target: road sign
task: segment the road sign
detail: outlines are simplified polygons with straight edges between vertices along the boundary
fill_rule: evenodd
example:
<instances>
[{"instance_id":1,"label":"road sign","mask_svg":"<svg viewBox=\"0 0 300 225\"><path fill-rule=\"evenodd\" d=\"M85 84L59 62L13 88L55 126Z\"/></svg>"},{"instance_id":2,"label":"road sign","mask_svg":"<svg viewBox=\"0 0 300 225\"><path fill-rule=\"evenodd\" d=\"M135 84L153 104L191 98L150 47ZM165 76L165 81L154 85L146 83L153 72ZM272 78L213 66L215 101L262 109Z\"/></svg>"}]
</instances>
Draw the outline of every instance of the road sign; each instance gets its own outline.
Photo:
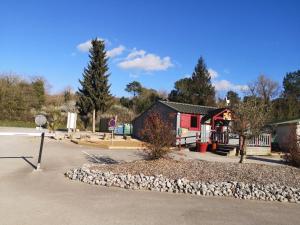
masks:
<instances>
[{"instance_id":1,"label":"road sign","mask_svg":"<svg viewBox=\"0 0 300 225\"><path fill-rule=\"evenodd\" d=\"M110 118L109 125L108 123L109 127L113 127L113 129L116 125L116 121L113 117L111 120Z\"/></svg>"},{"instance_id":2,"label":"road sign","mask_svg":"<svg viewBox=\"0 0 300 225\"><path fill-rule=\"evenodd\" d=\"M36 125L40 127L46 124L47 122L47 120L45 116L43 115L38 115L35 117L35 121Z\"/></svg>"}]
</instances>

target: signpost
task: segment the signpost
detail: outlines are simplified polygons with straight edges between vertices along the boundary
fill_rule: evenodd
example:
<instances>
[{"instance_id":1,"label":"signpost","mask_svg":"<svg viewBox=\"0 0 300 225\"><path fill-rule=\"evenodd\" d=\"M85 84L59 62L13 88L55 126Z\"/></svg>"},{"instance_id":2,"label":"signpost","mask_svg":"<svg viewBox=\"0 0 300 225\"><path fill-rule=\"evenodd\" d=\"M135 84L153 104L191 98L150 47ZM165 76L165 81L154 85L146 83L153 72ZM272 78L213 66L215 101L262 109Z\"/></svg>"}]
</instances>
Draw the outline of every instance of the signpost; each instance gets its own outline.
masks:
<instances>
[{"instance_id":1,"label":"signpost","mask_svg":"<svg viewBox=\"0 0 300 225\"><path fill-rule=\"evenodd\" d=\"M76 126L77 114L75 113L68 112L67 122L67 126L68 132L74 131L76 130Z\"/></svg>"},{"instance_id":2,"label":"signpost","mask_svg":"<svg viewBox=\"0 0 300 225\"><path fill-rule=\"evenodd\" d=\"M116 126L117 122L117 116L115 116L115 117L109 120L108 126L108 130L111 131L111 143L113 143L114 134L114 130Z\"/></svg>"},{"instance_id":3,"label":"signpost","mask_svg":"<svg viewBox=\"0 0 300 225\"><path fill-rule=\"evenodd\" d=\"M41 130L41 126L45 125L47 122L47 120L45 116L43 115L37 115L35 118L35 123L39 128L39 130Z\"/></svg>"}]
</instances>

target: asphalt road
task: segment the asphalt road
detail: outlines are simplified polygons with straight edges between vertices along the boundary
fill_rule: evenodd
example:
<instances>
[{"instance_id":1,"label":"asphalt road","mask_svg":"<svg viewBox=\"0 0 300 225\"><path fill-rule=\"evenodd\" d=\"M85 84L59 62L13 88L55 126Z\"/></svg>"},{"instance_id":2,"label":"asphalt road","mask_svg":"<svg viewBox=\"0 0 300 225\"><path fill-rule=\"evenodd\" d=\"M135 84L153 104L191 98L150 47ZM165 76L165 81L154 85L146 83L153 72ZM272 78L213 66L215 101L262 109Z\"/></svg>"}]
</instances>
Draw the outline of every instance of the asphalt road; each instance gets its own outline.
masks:
<instances>
[{"instance_id":1,"label":"asphalt road","mask_svg":"<svg viewBox=\"0 0 300 225\"><path fill-rule=\"evenodd\" d=\"M90 185L66 179L63 174L68 168L77 167L92 160L85 153L104 156L117 160L133 160L141 157L136 151L100 150L93 148L83 147L73 144L46 139L44 153L42 161L42 171L35 172L31 164L36 164L39 144L39 139L31 137L0 137L0 225L7 225L51 225L55 224L62 225L76 224L80 225L107 224L203 224L280 224L284 225L293 224L300 224L300 204L240 200L228 198L212 197L203 197L180 194L161 193L146 191L134 191L115 188L109 188ZM0 132L8 129L0 128ZM26 157L27 161L21 157Z\"/></svg>"}]
</instances>

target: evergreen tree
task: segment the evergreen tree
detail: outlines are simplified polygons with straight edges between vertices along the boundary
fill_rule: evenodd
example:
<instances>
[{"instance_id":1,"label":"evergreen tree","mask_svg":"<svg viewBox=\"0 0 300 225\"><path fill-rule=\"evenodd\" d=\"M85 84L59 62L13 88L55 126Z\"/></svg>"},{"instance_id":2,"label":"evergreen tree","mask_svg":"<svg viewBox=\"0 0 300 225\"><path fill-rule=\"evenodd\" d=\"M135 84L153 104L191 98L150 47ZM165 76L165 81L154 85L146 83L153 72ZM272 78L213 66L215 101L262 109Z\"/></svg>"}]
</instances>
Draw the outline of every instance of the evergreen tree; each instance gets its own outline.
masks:
<instances>
[{"instance_id":1,"label":"evergreen tree","mask_svg":"<svg viewBox=\"0 0 300 225\"><path fill-rule=\"evenodd\" d=\"M238 93L235 92L230 90L231 91L228 91L226 96L229 101L230 101L229 103L229 107L232 108L236 106L240 101L241 100L238 94Z\"/></svg>"},{"instance_id":2,"label":"evergreen tree","mask_svg":"<svg viewBox=\"0 0 300 225\"><path fill-rule=\"evenodd\" d=\"M169 99L170 101L188 103L192 103L191 97L191 93L189 88L191 84L191 79L189 78L184 78L175 82L175 89L171 91L171 92L169 95Z\"/></svg>"},{"instance_id":3,"label":"evergreen tree","mask_svg":"<svg viewBox=\"0 0 300 225\"><path fill-rule=\"evenodd\" d=\"M215 89L212 85L211 80L211 78L204 61L203 57L200 57L191 78L191 88L192 94L191 98L192 100L192 104L203 105L215 105Z\"/></svg>"},{"instance_id":4,"label":"evergreen tree","mask_svg":"<svg viewBox=\"0 0 300 225\"><path fill-rule=\"evenodd\" d=\"M108 84L108 80L109 76L107 63L108 59L106 56L104 41L95 39L91 41L92 46L89 52L90 61L88 65L84 70L83 76L83 80L79 80L82 87L77 92L78 96L77 107L82 108L78 110L83 112L81 113L86 113L88 108L93 110L93 132L95 132L95 118L98 112L103 113L111 106L112 96L110 93L110 85Z\"/></svg>"},{"instance_id":5,"label":"evergreen tree","mask_svg":"<svg viewBox=\"0 0 300 225\"><path fill-rule=\"evenodd\" d=\"M45 88L45 83L43 79L44 78L36 78L32 83L32 87L36 95L36 103L34 107L38 110L40 110L45 103L46 99Z\"/></svg>"},{"instance_id":6,"label":"evergreen tree","mask_svg":"<svg viewBox=\"0 0 300 225\"><path fill-rule=\"evenodd\" d=\"M138 81L134 81L126 85L125 91L130 92L128 93L133 93L134 98L135 96L140 94L142 91L142 86Z\"/></svg>"},{"instance_id":7,"label":"evergreen tree","mask_svg":"<svg viewBox=\"0 0 300 225\"><path fill-rule=\"evenodd\" d=\"M77 98L76 105L78 109L78 113L80 118L83 123L85 129L87 129L89 122L89 114L93 111L91 99L87 97L82 93L77 92Z\"/></svg>"},{"instance_id":8,"label":"evergreen tree","mask_svg":"<svg viewBox=\"0 0 300 225\"><path fill-rule=\"evenodd\" d=\"M175 89L170 92L169 96L169 100L173 101L193 104L200 105L215 105L215 89L212 84L210 75L205 64L204 60L201 56L190 79L186 78L178 80L175 84Z\"/></svg>"},{"instance_id":9,"label":"evergreen tree","mask_svg":"<svg viewBox=\"0 0 300 225\"><path fill-rule=\"evenodd\" d=\"M300 70L297 71L289 73L288 72L284 78L283 82L284 92L284 96L292 96L296 98L297 98L298 101L300 101Z\"/></svg>"}]
</instances>

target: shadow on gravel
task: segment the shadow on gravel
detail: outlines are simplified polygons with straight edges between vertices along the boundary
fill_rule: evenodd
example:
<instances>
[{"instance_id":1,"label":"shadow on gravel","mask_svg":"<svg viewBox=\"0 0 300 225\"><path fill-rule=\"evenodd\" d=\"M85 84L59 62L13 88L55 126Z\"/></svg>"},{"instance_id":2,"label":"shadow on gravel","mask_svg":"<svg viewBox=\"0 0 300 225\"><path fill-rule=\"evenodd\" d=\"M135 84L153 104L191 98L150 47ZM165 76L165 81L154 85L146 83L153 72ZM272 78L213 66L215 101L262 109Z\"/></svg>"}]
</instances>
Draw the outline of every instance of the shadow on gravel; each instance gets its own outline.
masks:
<instances>
[{"instance_id":1,"label":"shadow on gravel","mask_svg":"<svg viewBox=\"0 0 300 225\"><path fill-rule=\"evenodd\" d=\"M86 156L87 160L91 163L100 164L117 164L121 162L122 161L118 161L107 156L100 156L92 155L90 156Z\"/></svg>"},{"instance_id":2,"label":"shadow on gravel","mask_svg":"<svg viewBox=\"0 0 300 225\"><path fill-rule=\"evenodd\" d=\"M276 164L285 165L289 165L283 160L279 160L273 159L263 158L256 156L247 156L246 158L248 159L255 160L259 161L272 163Z\"/></svg>"},{"instance_id":3,"label":"shadow on gravel","mask_svg":"<svg viewBox=\"0 0 300 225\"><path fill-rule=\"evenodd\" d=\"M137 156L143 160L148 160L149 158L148 154L141 150L142 151L137 151L133 153L133 154Z\"/></svg>"},{"instance_id":4,"label":"shadow on gravel","mask_svg":"<svg viewBox=\"0 0 300 225\"><path fill-rule=\"evenodd\" d=\"M11 156L13 157L0 157L0 159L22 159L32 167L35 169L36 169L36 167L33 163L28 160L28 158L32 159L34 157L30 156L27 156L15 157Z\"/></svg>"}]
</instances>

